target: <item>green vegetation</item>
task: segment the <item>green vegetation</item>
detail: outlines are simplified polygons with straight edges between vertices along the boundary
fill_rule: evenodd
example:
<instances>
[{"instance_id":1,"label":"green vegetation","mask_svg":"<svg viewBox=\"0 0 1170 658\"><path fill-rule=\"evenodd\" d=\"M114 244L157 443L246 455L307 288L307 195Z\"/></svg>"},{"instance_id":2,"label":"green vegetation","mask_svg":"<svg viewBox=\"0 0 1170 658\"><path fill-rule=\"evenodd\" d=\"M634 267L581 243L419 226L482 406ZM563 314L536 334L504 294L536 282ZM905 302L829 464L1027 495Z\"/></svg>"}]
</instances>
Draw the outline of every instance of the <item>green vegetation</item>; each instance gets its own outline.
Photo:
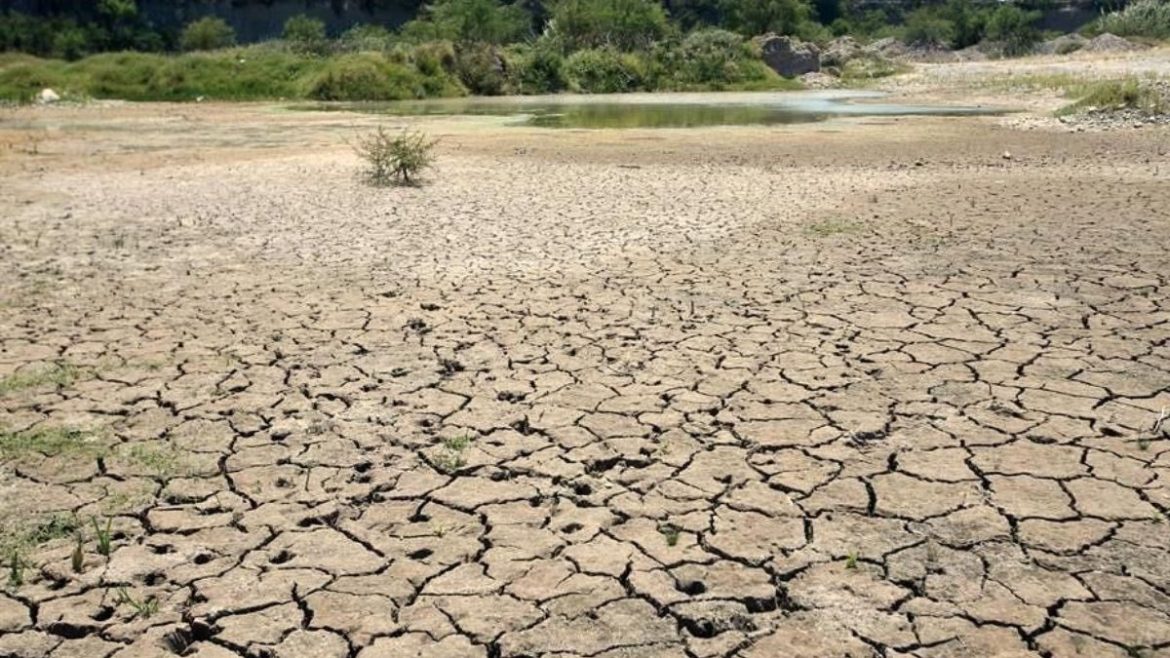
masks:
<instances>
[{"instance_id":1,"label":"green vegetation","mask_svg":"<svg viewBox=\"0 0 1170 658\"><path fill-rule=\"evenodd\" d=\"M1024 54L1040 39L1040 32L1033 26L1040 16L1038 12L1028 11L1012 4L975 4L965 0L949 0L941 4L924 5L907 14L901 29L892 29L879 20L874 28L877 32L899 37L912 45L942 47L961 49L977 44L984 40L1000 44L1006 54Z\"/></svg>"},{"instance_id":2,"label":"green vegetation","mask_svg":"<svg viewBox=\"0 0 1170 658\"><path fill-rule=\"evenodd\" d=\"M1120 80L1107 80L1070 87L1069 94L1079 99L1057 112L1063 115L1080 113L1091 110L1136 110L1151 115L1165 114L1170 111L1167 101L1156 90L1133 77Z\"/></svg>"},{"instance_id":3,"label":"green vegetation","mask_svg":"<svg viewBox=\"0 0 1170 658\"><path fill-rule=\"evenodd\" d=\"M856 570L858 567L858 554L856 551L852 551L847 555L845 563L845 568L849 570Z\"/></svg>"},{"instance_id":4,"label":"green vegetation","mask_svg":"<svg viewBox=\"0 0 1170 658\"><path fill-rule=\"evenodd\" d=\"M814 10L811 4L803 0L721 0L719 7L725 14L724 25L744 35L758 35L772 32L783 35L795 35L810 39L814 39L820 36L821 27L814 21Z\"/></svg>"},{"instance_id":5,"label":"green vegetation","mask_svg":"<svg viewBox=\"0 0 1170 658\"><path fill-rule=\"evenodd\" d=\"M329 34L323 21L303 15L288 18L278 39L236 48L233 28L220 17L206 15L173 32L156 31L139 12L135 0L103 0L95 4L63 3L37 17L10 11L0 14L0 54L0 72L0 100L30 102L40 89L51 88L67 99L112 98L136 101L273 100L377 101L466 95L677 90L774 89L791 87L764 65L753 37L772 32L824 43L836 35L852 35L861 41L894 36L917 46L964 48L987 40L1005 54L1026 53L1041 36L1035 25L1038 14L1021 7L1039 6L1038 0L1015 4L954 0L923 4L906 13L898 3L864 11L838 0L551 0L538 3L501 0L439 0L421 4L413 19L393 30L383 25L357 25L340 34ZM1140 0L1125 10L1102 17L1098 29L1152 37L1167 35L1167 0ZM863 81L898 71L879 57L840 64L846 81Z\"/></svg>"},{"instance_id":6,"label":"green vegetation","mask_svg":"<svg viewBox=\"0 0 1170 658\"><path fill-rule=\"evenodd\" d=\"M681 534L681 529L672 524L666 523L658 525L658 531L663 537L668 546L673 547L677 545Z\"/></svg>"},{"instance_id":7,"label":"green vegetation","mask_svg":"<svg viewBox=\"0 0 1170 658\"><path fill-rule=\"evenodd\" d=\"M393 184L410 185L417 182L417 176L426 169L432 166L434 159L433 151L436 141L419 132L405 130L397 135L390 134L380 125L374 132L358 139L353 148L366 163L365 178L374 186L385 186ZM445 446L451 451L450 440L444 440ZM466 447L466 438L460 449Z\"/></svg>"},{"instance_id":8,"label":"green vegetation","mask_svg":"<svg viewBox=\"0 0 1170 658\"><path fill-rule=\"evenodd\" d=\"M858 222L842 219L828 219L830 220L820 221L806 226L805 234L816 237L826 237L840 234L853 233L859 231L863 226Z\"/></svg>"},{"instance_id":9,"label":"green vegetation","mask_svg":"<svg viewBox=\"0 0 1170 658\"><path fill-rule=\"evenodd\" d=\"M80 526L78 519L72 514L60 513L35 518L31 520L6 521L0 539L0 554L6 562L9 588L18 588L24 584L24 574L26 569L31 566L27 556L41 545L76 534Z\"/></svg>"},{"instance_id":10,"label":"green vegetation","mask_svg":"<svg viewBox=\"0 0 1170 658\"><path fill-rule=\"evenodd\" d=\"M661 4L652 0L558 0L551 5L550 29L568 50L611 48L618 50L645 49L667 34L670 26L666 13Z\"/></svg>"},{"instance_id":11,"label":"green vegetation","mask_svg":"<svg viewBox=\"0 0 1170 658\"><path fill-rule=\"evenodd\" d=\"M1040 31L1033 26L1040 16L1038 12L1024 10L1014 5L1001 4L997 9L988 16L985 29L985 39L1002 44L1005 53L1011 55L1018 55L1027 53L1040 38Z\"/></svg>"},{"instance_id":12,"label":"green vegetation","mask_svg":"<svg viewBox=\"0 0 1170 658\"><path fill-rule=\"evenodd\" d=\"M20 459L35 455L53 457L65 455L84 456L97 456L104 452L105 446L94 438L93 433L75 428L49 427L41 427L15 432L0 430L0 460Z\"/></svg>"},{"instance_id":13,"label":"green vegetation","mask_svg":"<svg viewBox=\"0 0 1170 658\"><path fill-rule=\"evenodd\" d=\"M208 16L188 24L184 29L180 38L180 46L183 51L214 50L229 47L235 44L235 31L221 18Z\"/></svg>"},{"instance_id":14,"label":"green vegetation","mask_svg":"<svg viewBox=\"0 0 1170 658\"><path fill-rule=\"evenodd\" d=\"M131 608L133 613L132 617L139 617L143 619L148 619L158 612L159 606L158 600L154 597L150 597L143 600L138 600L131 596L125 587L120 587L117 591L117 595L116 604L120 606L125 605Z\"/></svg>"},{"instance_id":15,"label":"green vegetation","mask_svg":"<svg viewBox=\"0 0 1170 658\"><path fill-rule=\"evenodd\" d=\"M418 71L400 63L392 62L379 53L359 53L343 55L326 61L318 72L309 79L305 91L306 97L324 101L344 101L367 100L381 101L420 98L428 96L422 76Z\"/></svg>"},{"instance_id":16,"label":"green vegetation","mask_svg":"<svg viewBox=\"0 0 1170 658\"><path fill-rule=\"evenodd\" d=\"M1170 39L1170 0L1137 0L1121 10L1104 15L1091 27L1091 31L1099 33L1106 32L1125 37L1139 37L1151 39Z\"/></svg>"},{"instance_id":17,"label":"green vegetation","mask_svg":"<svg viewBox=\"0 0 1170 658\"><path fill-rule=\"evenodd\" d=\"M445 40L464 43L501 44L522 41L531 31L531 17L518 5L506 5L494 0L438 0L431 4L424 5L421 15L402 28L402 35L408 40L419 42Z\"/></svg>"},{"instance_id":18,"label":"green vegetation","mask_svg":"<svg viewBox=\"0 0 1170 658\"><path fill-rule=\"evenodd\" d=\"M28 370L18 372L12 375L0 379L0 396L20 391L48 386L52 386L56 388L67 387L77 379L80 373L77 367L65 361L58 361L50 364Z\"/></svg>"},{"instance_id":19,"label":"green vegetation","mask_svg":"<svg viewBox=\"0 0 1170 658\"><path fill-rule=\"evenodd\" d=\"M322 54L328 48L325 26L322 21L302 15L298 15L287 20L284 26L282 37L293 51L304 54Z\"/></svg>"},{"instance_id":20,"label":"green vegetation","mask_svg":"<svg viewBox=\"0 0 1170 658\"><path fill-rule=\"evenodd\" d=\"M24 571L26 564L23 554L17 550L11 550L8 559L9 564L8 579L8 586L12 589L16 589L20 587L24 584Z\"/></svg>"},{"instance_id":21,"label":"green vegetation","mask_svg":"<svg viewBox=\"0 0 1170 658\"><path fill-rule=\"evenodd\" d=\"M80 527L80 523L74 515L63 513L53 514L27 521L18 521L15 525L10 523L6 525L0 545L4 552L9 552L13 550L25 551L55 540L74 535Z\"/></svg>"},{"instance_id":22,"label":"green vegetation","mask_svg":"<svg viewBox=\"0 0 1170 658\"><path fill-rule=\"evenodd\" d=\"M91 522L95 532L98 553L103 556L108 558L112 551L112 518L107 518L104 528L99 524L97 517L91 517Z\"/></svg>"},{"instance_id":23,"label":"green vegetation","mask_svg":"<svg viewBox=\"0 0 1170 658\"><path fill-rule=\"evenodd\" d=\"M182 454L168 443L134 443L128 445L124 444L114 449L112 458L119 458L130 464L145 470L152 476L161 480L167 480L183 472Z\"/></svg>"},{"instance_id":24,"label":"green vegetation","mask_svg":"<svg viewBox=\"0 0 1170 658\"><path fill-rule=\"evenodd\" d=\"M465 465L466 461L464 453L472 441L471 437L465 435L455 436L442 439L442 448L434 458L435 466L443 472L451 474L457 471Z\"/></svg>"}]
</instances>

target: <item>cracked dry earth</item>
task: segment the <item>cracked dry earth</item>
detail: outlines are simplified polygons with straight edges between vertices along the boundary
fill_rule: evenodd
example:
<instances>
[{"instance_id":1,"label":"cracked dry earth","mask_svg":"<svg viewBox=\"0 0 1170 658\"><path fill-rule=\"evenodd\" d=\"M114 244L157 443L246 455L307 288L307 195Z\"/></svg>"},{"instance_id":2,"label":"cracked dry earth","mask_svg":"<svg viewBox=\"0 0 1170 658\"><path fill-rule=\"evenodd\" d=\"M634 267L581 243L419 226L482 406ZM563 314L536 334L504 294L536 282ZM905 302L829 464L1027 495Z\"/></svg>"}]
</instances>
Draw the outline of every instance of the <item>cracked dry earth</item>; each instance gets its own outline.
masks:
<instances>
[{"instance_id":1,"label":"cracked dry earth","mask_svg":"<svg viewBox=\"0 0 1170 658\"><path fill-rule=\"evenodd\" d=\"M0 509L11 546L0 604L0 657L575 658L958 656L1170 656L1170 437L1158 417L1170 404L1170 133L1073 134L1014 133L983 119L926 119L700 131L552 132L437 120L441 165L424 188L373 190L358 184L344 138L370 118L223 107L10 110L0 192L0 376Z\"/></svg>"}]
</instances>

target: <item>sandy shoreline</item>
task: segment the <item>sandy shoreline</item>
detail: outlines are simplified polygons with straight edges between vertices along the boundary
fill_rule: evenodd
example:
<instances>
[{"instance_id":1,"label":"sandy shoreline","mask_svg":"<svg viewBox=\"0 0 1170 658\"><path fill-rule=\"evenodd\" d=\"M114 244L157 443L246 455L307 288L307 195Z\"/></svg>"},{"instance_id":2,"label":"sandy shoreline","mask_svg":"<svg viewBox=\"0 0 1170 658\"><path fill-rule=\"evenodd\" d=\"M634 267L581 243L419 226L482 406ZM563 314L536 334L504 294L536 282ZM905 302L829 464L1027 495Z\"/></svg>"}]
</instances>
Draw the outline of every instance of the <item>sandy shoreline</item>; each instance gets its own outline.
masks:
<instances>
[{"instance_id":1,"label":"sandy shoreline","mask_svg":"<svg viewBox=\"0 0 1170 658\"><path fill-rule=\"evenodd\" d=\"M1170 402L1170 128L1075 133L1054 124L1020 131L1005 117L877 117L771 127L604 131L504 127L485 119L405 119L289 110L280 105L108 105L0 110L0 513L7 539L26 535L53 514L83 521L80 573L74 571L72 530L24 546L23 583L0 592L0 656L554 657L839 656L1160 656L1170 650L1170 568L1166 567L1170 439L1156 421ZM416 125L441 138L438 165L423 188L378 190L361 185L347 138L382 121ZM959 79L970 103L1016 103L1034 112L1051 112L1063 99L1001 91L974 65L927 66L889 90L913 102L956 102ZM1166 65L1150 53L1082 62L1090 70ZM1044 74L1078 59L1039 59L985 66ZM112 552L102 557L90 518L112 519Z\"/></svg>"}]
</instances>

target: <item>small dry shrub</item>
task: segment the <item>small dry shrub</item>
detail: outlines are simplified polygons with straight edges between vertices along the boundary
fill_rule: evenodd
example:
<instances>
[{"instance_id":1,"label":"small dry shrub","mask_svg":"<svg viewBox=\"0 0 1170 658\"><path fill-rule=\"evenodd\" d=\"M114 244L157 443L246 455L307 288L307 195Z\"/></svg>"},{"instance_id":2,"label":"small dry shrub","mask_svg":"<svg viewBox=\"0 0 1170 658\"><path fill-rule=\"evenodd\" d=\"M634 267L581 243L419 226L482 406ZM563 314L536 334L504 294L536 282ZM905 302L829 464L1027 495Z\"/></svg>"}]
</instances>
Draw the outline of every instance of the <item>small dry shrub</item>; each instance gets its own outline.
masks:
<instances>
[{"instance_id":1,"label":"small dry shrub","mask_svg":"<svg viewBox=\"0 0 1170 658\"><path fill-rule=\"evenodd\" d=\"M378 127L375 131L359 138L354 146L356 153L366 162L365 177L372 185L385 186L394 184L405 185L416 184L418 175L426 169L431 167L434 161L433 149L437 141L420 132L407 129L396 135L389 132L383 127Z\"/></svg>"}]
</instances>

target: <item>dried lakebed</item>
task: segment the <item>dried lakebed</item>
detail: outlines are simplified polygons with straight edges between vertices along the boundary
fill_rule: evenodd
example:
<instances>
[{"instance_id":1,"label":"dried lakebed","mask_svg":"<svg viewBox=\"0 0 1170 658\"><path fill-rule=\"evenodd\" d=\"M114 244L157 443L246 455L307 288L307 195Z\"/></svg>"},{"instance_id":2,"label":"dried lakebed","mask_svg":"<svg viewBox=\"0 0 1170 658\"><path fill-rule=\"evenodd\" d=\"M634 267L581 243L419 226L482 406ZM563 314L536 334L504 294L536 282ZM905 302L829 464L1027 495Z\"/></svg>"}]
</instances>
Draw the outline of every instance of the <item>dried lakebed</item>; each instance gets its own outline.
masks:
<instances>
[{"instance_id":1,"label":"dried lakebed","mask_svg":"<svg viewBox=\"0 0 1170 658\"><path fill-rule=\"evenodd\" d=\"M7 586L0 595L0 657L632 658L890 656L1166 656L1170 642L1170 441L1159 418L1170 403L1170 195L1166 132L1069 135L1005 130L986 118L919 118L860 124L575 133L425 120L440 142L439 165L424 188L364 188L345 140L378 117L239 106L161 106L13 109L0 126L0 306L0 502Z\"/></svg>"}]
</instances>

